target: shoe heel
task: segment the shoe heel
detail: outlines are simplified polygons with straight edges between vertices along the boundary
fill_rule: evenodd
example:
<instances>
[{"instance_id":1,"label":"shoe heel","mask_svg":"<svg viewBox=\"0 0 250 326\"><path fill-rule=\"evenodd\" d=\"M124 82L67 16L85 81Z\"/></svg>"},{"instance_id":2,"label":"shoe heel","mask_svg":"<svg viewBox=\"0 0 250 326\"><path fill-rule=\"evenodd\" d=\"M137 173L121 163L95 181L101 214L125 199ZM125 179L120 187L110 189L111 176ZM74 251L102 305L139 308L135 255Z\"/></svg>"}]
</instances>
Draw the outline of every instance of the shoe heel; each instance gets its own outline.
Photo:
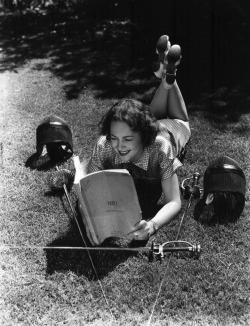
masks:
<instances>
[{"instance_id":1,"label":"shoe heel","mask_svg":"<svg viewBox=\"0 0 250 326\"><path fill-rule=\"evenodd\" d=\"M173 84L175 80L176 76L176 67L179 63L181 58L181 48L178 44L171 46L170 50L168 52L166 57L167 63L166 82L169 84Z\"/></svg>"}]
</instances>

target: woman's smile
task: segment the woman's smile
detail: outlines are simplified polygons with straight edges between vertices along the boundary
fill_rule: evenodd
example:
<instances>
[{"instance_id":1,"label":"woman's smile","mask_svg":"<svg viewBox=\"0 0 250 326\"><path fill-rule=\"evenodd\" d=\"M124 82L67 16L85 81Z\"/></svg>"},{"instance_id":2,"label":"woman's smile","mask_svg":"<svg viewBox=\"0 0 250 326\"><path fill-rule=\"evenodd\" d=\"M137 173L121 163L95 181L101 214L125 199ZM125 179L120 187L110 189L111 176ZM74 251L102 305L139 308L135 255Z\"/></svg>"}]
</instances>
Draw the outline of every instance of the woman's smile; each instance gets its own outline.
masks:
<instances>
[{"instance_id":1,"label":"woman's smile","mask_svg":"<svg viewBox=\"0 0 250 326\"><path fill-rule=\"evenodd\" d=\"M119 155L122 156L126 156L130 151L131 150L127 151L122 151L118 150Z\"/></svg>"}]
</instances>

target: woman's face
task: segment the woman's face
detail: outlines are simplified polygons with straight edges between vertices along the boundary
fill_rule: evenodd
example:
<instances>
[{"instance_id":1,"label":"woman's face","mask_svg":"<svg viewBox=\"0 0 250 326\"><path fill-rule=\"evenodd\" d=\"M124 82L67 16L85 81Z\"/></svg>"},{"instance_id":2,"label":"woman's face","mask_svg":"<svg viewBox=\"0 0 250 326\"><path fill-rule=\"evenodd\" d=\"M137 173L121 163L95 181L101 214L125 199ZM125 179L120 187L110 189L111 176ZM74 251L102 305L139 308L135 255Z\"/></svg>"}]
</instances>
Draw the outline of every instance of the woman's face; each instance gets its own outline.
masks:
<instances>
[{"instance_id":1,"label":"woman's face","mask_svg":"<svg viewBox=\"0 0 250 326\"><path fill-rule=\"evenodd\" d=\"M126 122L116 121L112 121L111 124L110 135L111 133L111 145L117 153L120 158L123 162L129 162L127 161L133 162L138 160L142 155L144 149L142 143L141 134L132 130L131 129Z\"/></svg>"}]
</instances>

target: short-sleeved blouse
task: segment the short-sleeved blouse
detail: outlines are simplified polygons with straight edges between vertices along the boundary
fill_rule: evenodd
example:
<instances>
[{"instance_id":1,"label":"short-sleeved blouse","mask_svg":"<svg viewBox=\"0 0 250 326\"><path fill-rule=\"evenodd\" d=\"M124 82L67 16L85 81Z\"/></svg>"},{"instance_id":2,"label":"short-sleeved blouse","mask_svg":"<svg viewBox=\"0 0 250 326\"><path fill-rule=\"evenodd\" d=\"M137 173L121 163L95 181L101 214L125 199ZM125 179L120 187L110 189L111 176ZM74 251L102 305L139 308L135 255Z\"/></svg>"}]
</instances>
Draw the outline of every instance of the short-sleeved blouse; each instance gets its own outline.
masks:
<instances>
[{"instance_id":1,"label":"short-sleeved blouse","mask_svg":"<svg viewBox=\"0 0 250 326\"><path fill-rule=\"evenodd\" d=\"M181 120L173 119L166 119L162 120L159 120L159 131L154 143L148 147L145 148L143 154L138 161L129 164L134 166L134 179L141 178L153 180L163 180L173 175L178 168L182 165L178 158L179 154L190 138L190 130L187 122L185 125ZM90 173L106 169L115 169L126 168L126 164L123 163L116 152L112 147L110 142L105 136L101 136L98 140L93 150L91 158L88 165L88 173Z\"/></svg>"}]
</instances>

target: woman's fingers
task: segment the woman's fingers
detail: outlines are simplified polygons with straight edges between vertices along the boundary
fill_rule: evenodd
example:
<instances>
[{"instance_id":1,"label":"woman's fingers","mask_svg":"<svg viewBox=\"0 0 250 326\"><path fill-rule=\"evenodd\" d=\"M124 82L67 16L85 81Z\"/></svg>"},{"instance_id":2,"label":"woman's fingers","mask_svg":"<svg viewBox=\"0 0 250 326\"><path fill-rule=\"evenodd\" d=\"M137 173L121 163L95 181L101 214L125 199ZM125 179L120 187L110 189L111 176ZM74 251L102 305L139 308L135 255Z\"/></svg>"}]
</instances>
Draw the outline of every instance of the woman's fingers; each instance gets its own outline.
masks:
<instances>
[{"instance_id":1,"label":"woman's fingers","mask_svg":"<svg viewBox=\"0 0 250 326\"><path fill-rule=\"evenodd\" d=\"M135 229L135 231L139 230L146 227L147 223L147 221L143 220L140 221L134 225Z\"/></svg>"},{"instance_id":2,"label":"woman's fingers","mask_svg":"<svg viewBox=\"0 0 250 326\"><path fill-rule=\"evenodd\" d=\"M133 233L133 239L138 240L145 240L149 238L150 236L150 229L147 221L143 220L141 221L135 225L136 229Z\"/></svg>"}]
</instances>

